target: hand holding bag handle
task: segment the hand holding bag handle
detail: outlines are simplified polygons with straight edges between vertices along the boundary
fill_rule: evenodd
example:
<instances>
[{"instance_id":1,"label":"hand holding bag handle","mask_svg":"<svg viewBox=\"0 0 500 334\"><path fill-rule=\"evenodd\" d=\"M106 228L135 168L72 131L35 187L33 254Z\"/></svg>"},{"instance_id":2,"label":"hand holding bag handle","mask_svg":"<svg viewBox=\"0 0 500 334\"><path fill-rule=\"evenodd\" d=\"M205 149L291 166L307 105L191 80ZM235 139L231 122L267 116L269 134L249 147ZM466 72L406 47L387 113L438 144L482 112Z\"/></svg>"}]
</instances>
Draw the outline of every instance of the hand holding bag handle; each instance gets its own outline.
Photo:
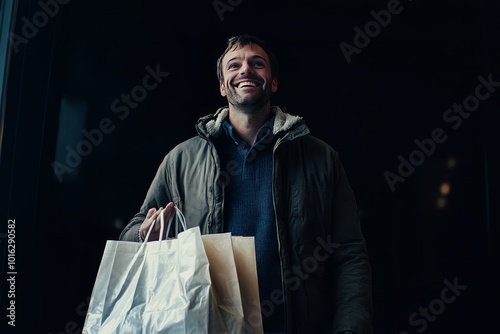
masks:
<instances>
[{"instance_id":1,"label":"hand holding bag handle","mask_svg":"<svg viewBox=\"0 0 500 334\"><path fill-rule=\"evenodd\" d=\"M187 230L187 226L185 217L181 211L179 210L177 206L174 206L175 211L177 218L177 219L181 225L184 231ZM162 241L161 236L163 236L164 228L164 216L163 212L166 209L162 209L160 215L160 236L158 241ZM157 220L158 219L154 219L149 228L146 236L143 243L147 243L149 239L152 230ZM166 235L168 236L169 234L173 219L173 217L170 217L167 228ZM176 237L179 232L177 228L176 229Z\"/></svg>"}]
</instances>

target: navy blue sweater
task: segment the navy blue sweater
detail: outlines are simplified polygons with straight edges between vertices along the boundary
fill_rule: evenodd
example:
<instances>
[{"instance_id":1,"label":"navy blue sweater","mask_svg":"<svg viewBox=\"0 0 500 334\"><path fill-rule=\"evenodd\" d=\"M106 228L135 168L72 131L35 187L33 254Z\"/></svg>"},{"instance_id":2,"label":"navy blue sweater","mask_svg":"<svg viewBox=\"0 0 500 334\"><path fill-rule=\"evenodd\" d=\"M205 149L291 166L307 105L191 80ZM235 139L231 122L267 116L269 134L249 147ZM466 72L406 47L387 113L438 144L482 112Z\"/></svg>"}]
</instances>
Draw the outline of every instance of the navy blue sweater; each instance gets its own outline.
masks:
<instances>
[{"instance_id":1,"label":"navy blue sweater","mask_svg":"<svg viewBox=\"0 0 500 334\"><path fill-rule=\"evenodd\" d=\"M258 131L256 143L250 148L240 137L226 119L223 124L225 136L218 146L221 157L222 169L231 176L225 180L225 230L237 236L255 236L255 241L259 286L265 332L284 332L284 312L283 305L270 304L271 297L282 291L282 284L275 215L273 206L272 189L273 147L275 143L269 121L264 124Z\"/></svg>"}]
</instances>

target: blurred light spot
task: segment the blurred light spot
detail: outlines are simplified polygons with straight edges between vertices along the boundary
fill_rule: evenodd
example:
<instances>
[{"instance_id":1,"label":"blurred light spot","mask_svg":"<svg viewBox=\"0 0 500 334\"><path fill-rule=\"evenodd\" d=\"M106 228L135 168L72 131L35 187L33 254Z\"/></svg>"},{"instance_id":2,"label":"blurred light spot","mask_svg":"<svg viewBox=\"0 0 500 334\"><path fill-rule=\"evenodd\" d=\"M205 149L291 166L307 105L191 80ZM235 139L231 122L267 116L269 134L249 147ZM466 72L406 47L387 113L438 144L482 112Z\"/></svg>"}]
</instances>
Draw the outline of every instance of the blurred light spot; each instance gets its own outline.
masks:
<instances>
[{"instance_id":1,"label":"blurred light spot","mask_svg":"<svg viewBox=\"0 0 500 334\"><path fill-rule=\"evenodd\" d=\"M450 185L446 182L445 182L441 184L440 189L441 194L444 196L448 195L450 191Z\"/></svg>"},{"instance_id":2,"label":"blurred light spot","mask_svg":"<svg viewBox=\"0 0 500 334\"><path fill-rule=\"evenodd\" d=\"M121 230L123 229L125 225L123 220L120 218L116 218L113 223L114 228L118 229L116 230Z\"/></svg>"},{"instance_id":3,"label":"blurred light spot","mask_svg":"<svg viewBox=\"0 0 500 334\"><path fill-rule=\"evenodd\" d=\"M443 209L446 205L446 199L442 197L441 197L437 200L436 204L439 209Z\"/></svg>"},{"instance_id":4,"label":"blurred light spot","mask_svg":"<svg viewBox=\"0 0 500 334\"><path fill-rule=\"evenodd\" d=\"M456 165L456 159L452 157L450 157L447 161L447 166L449 169L453 169Z\"/></svg>"}]
</instances>

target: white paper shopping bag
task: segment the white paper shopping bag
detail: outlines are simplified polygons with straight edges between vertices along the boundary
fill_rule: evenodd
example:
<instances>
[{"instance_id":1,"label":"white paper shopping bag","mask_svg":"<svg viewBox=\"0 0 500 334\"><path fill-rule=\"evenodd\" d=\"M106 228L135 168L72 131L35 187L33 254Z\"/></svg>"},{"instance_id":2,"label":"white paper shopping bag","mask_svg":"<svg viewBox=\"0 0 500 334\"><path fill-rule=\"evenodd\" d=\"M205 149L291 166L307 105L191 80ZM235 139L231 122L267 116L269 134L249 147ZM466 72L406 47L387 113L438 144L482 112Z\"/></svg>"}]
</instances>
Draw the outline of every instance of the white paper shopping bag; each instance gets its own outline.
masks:
<instances>
[{"instance_id":1,"label":"white paper shopping bag","mask_svg":"<svg viewBox=\"0 0 500 334\"><path fill-rule=\"evenodd\" d=\"M106 245L93 290L83 331L84 334L97 333L109 334L138 333L209 333L209 316L211 300L211 282L208 261L199 228L195 227L179 233L177 239L139 243L124 241L108 241ZM163 235L163 219L161 219L162 227L159 235ZM180 211L176 210L177 214L181 216ZM148 240L151 228L146 238Z\"/></svg>"}]
</instances>

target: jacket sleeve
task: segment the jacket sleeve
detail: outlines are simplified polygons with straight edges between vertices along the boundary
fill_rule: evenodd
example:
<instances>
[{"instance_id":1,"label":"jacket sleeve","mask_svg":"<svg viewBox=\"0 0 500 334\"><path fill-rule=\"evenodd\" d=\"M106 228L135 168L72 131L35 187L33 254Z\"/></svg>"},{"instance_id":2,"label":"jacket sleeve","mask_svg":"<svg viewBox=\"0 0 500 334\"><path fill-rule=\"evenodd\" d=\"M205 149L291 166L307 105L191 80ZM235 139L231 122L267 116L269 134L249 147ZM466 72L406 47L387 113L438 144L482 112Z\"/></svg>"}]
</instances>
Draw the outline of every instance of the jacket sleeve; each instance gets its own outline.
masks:
<instances>
[{"instance_id":1,"label":"jacket sleeve","mask_svg":"<svg viewBox=\"0 0 500 334\"><path fill-rule=\"evenodd\" d=\"M336 152L334 156L334 164L335 175L333 195L333 213L331 229L334 242L340 245L333 254L329 270L334 284L333 291L334 316L332 326L332 333L342 333L350 331L357 334L372 334L372 315L373 311L372 300L372 292L371 269L364 239L359 223L355 198L342 165Z\"/></svg>"},{"instance_id":2,"label":"jacket sleeve","mask_svg":"<svg viewBox=\"0 0 500 334\"><path fill-rule=\"evenodd\" d=\"M147 193L144 201L139 211L130 221L121 233L119 239L119 240L130 241L139 241L138 236L139 228L144 220L149 209L164 207L170 202L171 195L169 189L169 183L170 176L168 172L168 167L169 155L167 155L162 162L159 167Z\"/></svg>"}]
</instances>

